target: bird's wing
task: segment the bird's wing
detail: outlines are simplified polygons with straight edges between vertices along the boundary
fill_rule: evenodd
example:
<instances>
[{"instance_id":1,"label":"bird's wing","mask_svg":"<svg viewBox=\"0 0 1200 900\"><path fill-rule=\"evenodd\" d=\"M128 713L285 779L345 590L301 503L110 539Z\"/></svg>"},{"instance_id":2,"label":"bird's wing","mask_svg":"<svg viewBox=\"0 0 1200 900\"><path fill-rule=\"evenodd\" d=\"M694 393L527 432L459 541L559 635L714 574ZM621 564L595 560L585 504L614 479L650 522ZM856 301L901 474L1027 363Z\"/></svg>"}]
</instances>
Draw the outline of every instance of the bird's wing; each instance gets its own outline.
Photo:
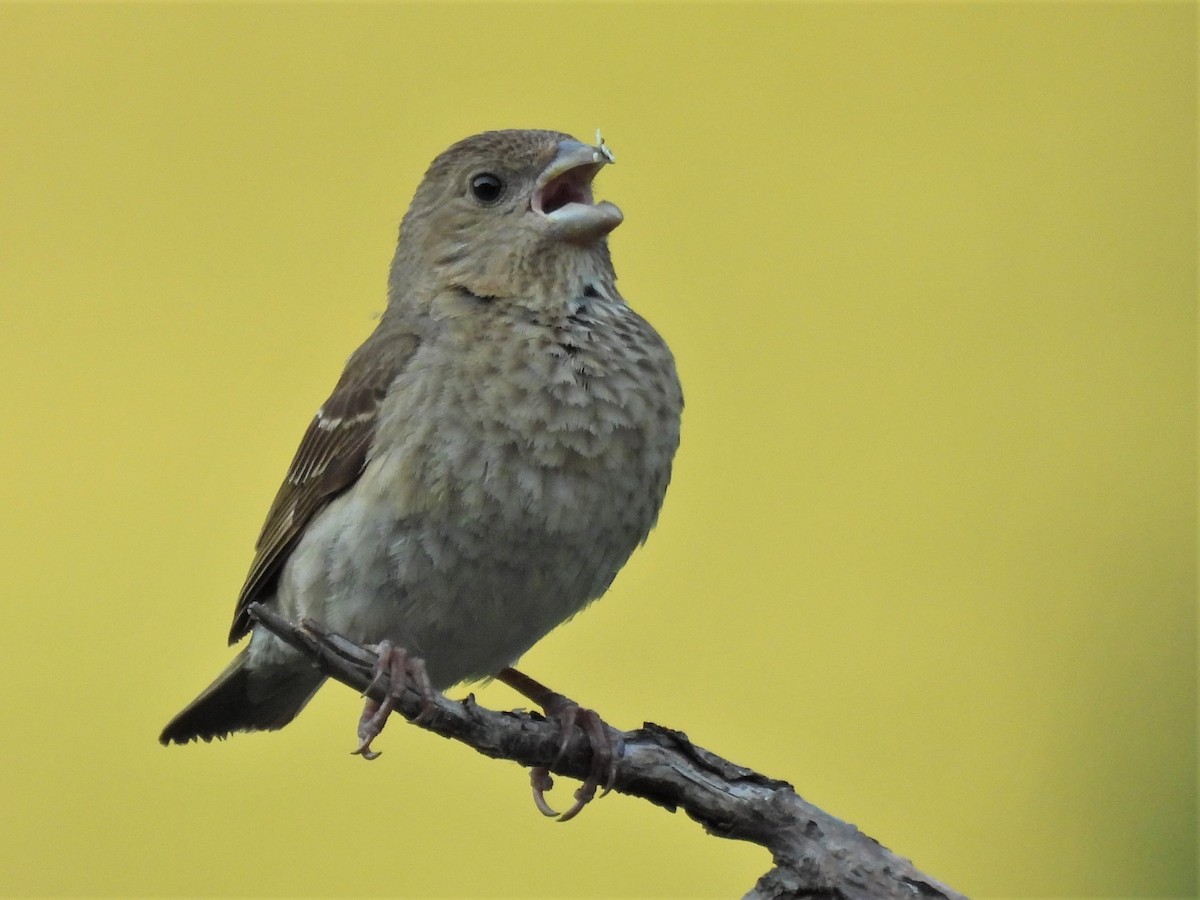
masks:
<instances>
[{"instance_id":1,"label":"bird's wing","mask_svg":"<svg viewBox=\"0 0 1200 900\"><path fill-rule=\"evenodd\" d=\"M420 342L414 334L404 332L381 336L378 332L353 354L332 394L311 421L273 503L256 544L256 553L238 601L229 642L234 643L252 629L248 605L273 591L280 570L308 523L329 501L353 485L365 467L381 404L392 382L412 358Z\"/></svg>"}]
</instances>

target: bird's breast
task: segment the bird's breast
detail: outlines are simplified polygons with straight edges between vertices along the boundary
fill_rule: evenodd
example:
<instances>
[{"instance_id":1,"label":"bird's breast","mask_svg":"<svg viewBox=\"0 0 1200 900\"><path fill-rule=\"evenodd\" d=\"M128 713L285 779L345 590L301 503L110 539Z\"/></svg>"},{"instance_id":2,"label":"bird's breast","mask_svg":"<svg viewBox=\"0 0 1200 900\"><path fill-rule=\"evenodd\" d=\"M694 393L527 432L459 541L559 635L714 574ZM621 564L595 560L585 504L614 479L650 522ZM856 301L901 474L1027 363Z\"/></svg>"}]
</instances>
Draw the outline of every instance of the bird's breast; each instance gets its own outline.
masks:
<instances>
[{"instance_id":1,"label":"bird's breast","mask_svg":"<svg viewBox=\"0 0 1200 900\"><path fill-rule=\"evenodd\" d=\"M405 506L536 522L552 533L600 525L605 520L645 536L661 503L679 434L680 391L671 354L657 332L623 304L597 304L565 309L559 316L527 316L489 324L485 334L464 329L431 346L395 383L385 406L376 447L391 458L387 464Z\"/></svg>"}]
</instances>

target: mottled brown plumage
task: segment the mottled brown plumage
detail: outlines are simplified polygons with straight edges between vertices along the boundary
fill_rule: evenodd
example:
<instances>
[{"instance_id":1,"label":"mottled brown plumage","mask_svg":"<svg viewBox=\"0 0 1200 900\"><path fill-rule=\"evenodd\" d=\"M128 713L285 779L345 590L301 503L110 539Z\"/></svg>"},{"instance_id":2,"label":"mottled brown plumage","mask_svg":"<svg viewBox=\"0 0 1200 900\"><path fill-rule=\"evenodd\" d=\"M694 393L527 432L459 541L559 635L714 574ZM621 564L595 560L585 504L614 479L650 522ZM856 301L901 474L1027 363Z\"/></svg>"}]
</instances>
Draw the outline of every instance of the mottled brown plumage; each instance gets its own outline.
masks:
<instances>
[{"instance_id":1,"label":"mottled brown plumage","mask_svg":"<svg viewBox=\"0 0 1200 900\"><path fill-rule=\"evenodd\" d=\"M239 596L229 640L232 644L251 631L251 622L246 610L251 602L270 596L279 568L307 523L327 501L352 485L365 467L380 405L386 396L388 387L416 350L418 340L410 334L382 335L392 346L381 348L378 332L351 357L332 395L313 418L271 507L256 546L256 554Z\"/></svg>"},{"instance_id":2,"label":"mottled brown plumage","mask_svg":"<svg viewBox=\"0 0 1200 900\"><path fill-rule=\"evenodd\" d=\"M619 297L605 237L622 219L613 204L592 202L591 179L611 158L604 147L590 147L554 131L508 131L480 134L455 144L432 163L404 218L388 284L388 306L375 331L351 357L334 391L311 422L265 522L236 612L230 640L251 639L223 675L164 729L163 743L222 737L233 731L279 728L295 716L323 681L319 671L248 617L247 604L261 601L293 619L307 617L364 644L387 641L424 660L433 687L497 675L547 632L602 593L657 519L677 445L682 398L670 352L658 334Z\"/></svg>"}]
</instances>

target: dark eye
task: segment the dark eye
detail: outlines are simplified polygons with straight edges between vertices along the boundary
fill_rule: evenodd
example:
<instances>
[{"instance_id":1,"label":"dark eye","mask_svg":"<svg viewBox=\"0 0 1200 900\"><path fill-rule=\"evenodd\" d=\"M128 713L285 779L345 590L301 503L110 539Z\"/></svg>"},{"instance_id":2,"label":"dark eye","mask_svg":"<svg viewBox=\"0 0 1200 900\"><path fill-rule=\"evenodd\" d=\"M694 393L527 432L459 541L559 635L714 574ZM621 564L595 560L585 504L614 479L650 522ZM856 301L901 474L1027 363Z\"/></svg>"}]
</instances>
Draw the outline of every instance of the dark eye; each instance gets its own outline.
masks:
<instances>
[{"instance_id":1,"label":"dark eye","mask_svg":"<svg viewBox=\"0 0 1200 900\"><path fill-rule=\"evenodd\" d=\"M503 195L505 188L504 181L498 176L491 173L481 173L472 178L470 187L475 198L481 203L490 205L498 201Z\"/></svg>"}]
</instances>

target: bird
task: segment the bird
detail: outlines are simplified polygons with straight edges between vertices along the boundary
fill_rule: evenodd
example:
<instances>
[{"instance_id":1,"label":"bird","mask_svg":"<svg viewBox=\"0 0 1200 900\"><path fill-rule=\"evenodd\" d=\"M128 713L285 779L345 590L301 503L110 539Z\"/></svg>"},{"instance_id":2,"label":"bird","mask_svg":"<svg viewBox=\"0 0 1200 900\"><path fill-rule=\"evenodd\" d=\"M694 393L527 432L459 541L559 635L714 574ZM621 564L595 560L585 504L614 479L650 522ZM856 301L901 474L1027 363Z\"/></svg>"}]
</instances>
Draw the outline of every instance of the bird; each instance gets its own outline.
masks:
<instances>
[{"instance_id":1,"label":"bird","mask_svg":"<svg viewBox=\"0 0 1200 900\"><path fill-rule=\"evenodd\" d=\"M351 354L330 396L313 415L266 518L236 607L229 643L249 639L226 669L161 731L162 744L223 739L232 733L280 729L296 718L326 678L307 658L254 621L248 608L256 602L293 621L308 619L353 641L386 648L393 674L414 676L423 691L500 677L571 724L580 708L512 668L532 645L605 592L658 520L679 442L683 395L673 355L663 337L619 294L607 236L624 220L619 207L593 196L593 178L616 159L600 134L592 145L558 131L516 129L484 132L460 140L432 160L401 223L387 282L387 305L371 335ZM358 752L372 759L371 741L381 727L380 710L369 702L360 722ZM594 752L603 729L590 721Z\"/></svg>"}]
</instances>

